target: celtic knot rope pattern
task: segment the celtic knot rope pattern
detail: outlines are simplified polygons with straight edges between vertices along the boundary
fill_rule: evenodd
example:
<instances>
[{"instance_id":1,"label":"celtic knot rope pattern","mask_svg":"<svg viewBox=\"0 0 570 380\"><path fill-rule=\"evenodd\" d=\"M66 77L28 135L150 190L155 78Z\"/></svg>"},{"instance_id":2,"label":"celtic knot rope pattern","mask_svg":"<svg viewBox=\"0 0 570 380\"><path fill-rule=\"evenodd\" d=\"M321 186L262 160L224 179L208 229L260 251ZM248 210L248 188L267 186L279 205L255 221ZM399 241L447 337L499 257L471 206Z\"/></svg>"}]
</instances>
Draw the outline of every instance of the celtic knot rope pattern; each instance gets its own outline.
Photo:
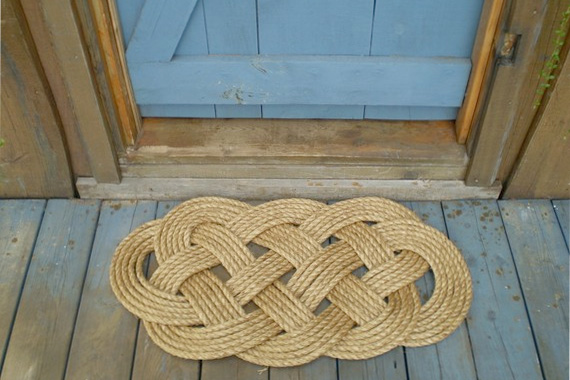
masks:
<instances>
[{"instance_id":1,"label":"celtic knot rope pattern","mask_svg":"<svg viewBox=\"0 0 570 380\"><path fill-rule=\"evenodd\" d=\"M234 355L251 362L266 366L290 366L304 364L324 355L344 359L364 359L379 355L397 346L421 346L438 342L456 329L465 317L472 299L471 278L466 264L457 248L440 232L422 223L413 212L394 202L380 198L359 198L328 205L307 199L284 199L253 206L234 200L210 197L190 200L175 208L163 218L142 225L124 239L115 252L110 272L112 289L121 303L143 321L150 338L164 350L176 356L192 359L214 359ZM414 282L431 269L435 280L434 294L422 305ZM145 261L154 252L159 266L149 279L145 273ZM229 273L230 279L224 282L210 270L221 265ZM249 242L267 248L267 252L257 258L248 247ZM315 311L324 298L331 304L317 315ZM364 265L367 272L360 278L352 273ZM251 302L258 308L247 313L244 306ZM323 247L323 243L332 237L337 241ZM285 282L282 277L293 270L292 276Z\"/></svg>"}]
</instances>

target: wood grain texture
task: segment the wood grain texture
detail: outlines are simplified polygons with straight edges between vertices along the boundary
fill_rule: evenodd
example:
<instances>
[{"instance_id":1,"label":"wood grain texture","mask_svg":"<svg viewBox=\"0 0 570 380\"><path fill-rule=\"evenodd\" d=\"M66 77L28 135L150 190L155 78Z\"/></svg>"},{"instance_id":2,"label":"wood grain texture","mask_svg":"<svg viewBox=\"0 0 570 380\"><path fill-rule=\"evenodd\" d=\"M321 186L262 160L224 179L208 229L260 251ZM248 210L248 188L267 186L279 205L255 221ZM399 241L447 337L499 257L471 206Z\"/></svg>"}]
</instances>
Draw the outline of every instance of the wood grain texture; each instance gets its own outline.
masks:
<instances>
[{"instance_id":1,"label":"wood grain texture","mask_svg":"<svg viewBox=\"0 0 570 380\"><path fill-rule=\"evenodd\" d=\"M272 380L309 380L314 379L333 380L337 379L337 360L329 357L321 357L310 363L301 366L282 368L269 368L269 378Z\"/></svg>"},{"instance_id":2,"label":"wood grain texture","mask_svg":"<svg viewBox=\"0 0 570 380\"><path fill-rule=\"evenodd\" d=\"M483 99L481 92L483 88L483 84L486 73L493 69L492 62L494 58L492 53L495 51L497 29L504 4L504 0L485 0L483 4L480 20L473 48L471 55L472 67L463 104L457 115L456 126L457 139L459 143L465 143L474 120L477 103Z\"/></svg>"},{"instance_id":3,"label":"wood grain texture","mask_svg":"<svg viewBox=\"0 0 570 380\"><path fill-rule=\"evenodd\" d=\"M60 3L47 0L21 0L29 24L33 25L32 32L36 46L43 46L40 55L43 67L50 67L50 71L46 71L49 77L54 76L54 83L50 83L52 87L63 85L58 89L60 95L69 98L62 104L58 103L58 109L63 112L62 107L69 107L73 112L74 127L78 131L83 144L81 148L85 150L93 176L102 182L116 183L120 182L120 174L118 170L115 148L105 113L104 108L94 83L93 70L90 64L80 29L71 2Z\"/></svg>"},{"instance_id":4,"label":"wood grain texture","mask_svg":"<svg viewBox=\"0 0 570 380\"><path fill-rule=\"evenodd\" d=\"M406 361L409 380L466 379L477 379L477 374L473 360L473 356L469 334L465 321L448 337L434 345L414 348L406 348ZM440 202L407 202L403 204L413 210L423 222L437 229L447 236L447 229ZM415 284L419 287L422 302L426 301L433 294L434 284L433 274L428 273Z\"/></svg>"},{"instance_id":5,"label":"wood grain texture","mask_svg":"<svg viewBox=\"0 0 570 380\"><path fill-rule=\"evenodd\" d=\"M338 360L339 372L338 380L350 380L383 379L406 380L406 366L405 362L404 351L402 347L398 347L378 357L366 360L360 360L356 361L350 360Z\"/></svg>"},{"instance_id":6,"label":"wood grain texture","mask_svg":"<svg viewBox=\"0 0 570 380\"><path fill-rule=\"evenodd\" d=\"M424 163L443 163L452 166L465 164L467 159L464 147L456 143L454 130L452 122L397 122L300 120L292 122L284 120L176 120L144 119L144 130L136 149L127 156L128 162L178 162L193 158L205 164L204 157L210 162L239 163L239 159L254 159L256 163L271 162L282 164L288 160L309 163L307 158L323 164L332 164L340 162L353 162L358 163L387 161L420 165Z\"/></svg>"},{"instance_id":7,"label":"wood grain texture","mask_svg":"<svg viewBox=\"0 0 570 380\"><path fill-rule=\"evenodd\" d=\"M126 56L129 63L138 62L167 62L171 60L173 56L192 13L196 7L197 0L186 1L180 0L169 0L165 1L153 0L146 0L142 8L134 30L127 46Z\"/></svg>"},{"instance_id":8,"label":"wood grain texture","mask_svg":"<svg viewBox=\"0 0 570 380\"><path fill-rule=\"evenodd\" d=\"M2 379L49 379L63 378L67 361L67 356L72 336L84 278L98 218L99 202L86 201L51 200L47 204L45 214L32 257L14 324L2 372Z\"/></svg>"},{"instance_id":9,"label":"wood grain texture","mask_svg":"<svg viewBox=\"0 0 570 380\"><path fill-rule=\"evenodd\" d=\"M568 278L569 262L569 255L551 203L545 200L536 201L500 201L499 205L520 281L537 346L545 378L550 379L564 379L568 377L568 310L569 282Z\"/></svg>"},{"instance_id":10,"label":"wood grain texture","mask_svg":"<svg viewBox=\"0 0 570 380\"><path fill-rule=\"evenodd\" d=\"M19 1L24 11L29 27L32 36L44 71L56 104L58 112L60 116L69 150L70 163L73 169L73 173L77 176L93 175L78 127L79 122L75 113L72 100L68 95L66 80L58 64L56 52L51 45L51 35L48 27L43 20L42 10L35 1Z\"/></svg>"},{"instance_id":11,"label":"wood grain texture","mask_svg":"<svg viewBox=\"0 0 570 380\"><path fill-rule=\"evenodd\" d=\"M2 48L1 73L2 79L1 104L2 104L0 137L6 142L0 149L0 197L70 197L74 195L74 187L59 116L48 84L40 63L21 8L18 2L12 0L2 1Z\"/></svg>"},{"instance_id":12,"label":"wood grain texture","mask_svg":"<svg viewBox=\"0 0 570 380\"><path fill-rule=\"evenodd\" d=\"M342 199L361 196L379 196L401 200L473 199L497 199L501 189L500 185L489 187L466 187L462 181L390 180L335 180L325 179L321 180L299 179L199 179L183 178L177 179L167 178L124 178L119 185L98 183L90 178L78 178L77 187L82 198L152 199L161 200L183 199L201 196L218 196L248 199L261 199L265 200L290 197L302 197L316 199Z\"/></svg>"},{"instance_id":13,"label":"wood grain texture","mask_svg":"<svg viewBox=\"0 0 570 380\"><path fill-rule=\"evenodd\" d=\"M570 172L567 161L561 157L568 157L570 150L570 113L568 113L568 101L570 97L570 61L566 57L566 62L559 74L555 85L548 99L544 99L547 103L542 114L534 127L532 127L521 150L520 155L507 182L503 198L561 198L568 197L570 193ZM570 48L565 54L569 55Z\"/></svg>"},{"instance_id":14,"label":"wood grain texture","mask_svg":"<svg viewBox=\"0 0 570 380\"><path fill-rule=\"evenodd\" d=\"M570 200L556 200L552 201L558 220L560 226L566 242L566 246L570 248L570 242L569 238L570 232Z\"/></svg>"},{"instance_id":15,"label":"wood grain texture","mask_svg":"<svg viewBox=\"0 0 570 380\"><path fill-rule=\"evenodd\" d=\"M469 59L459 58L373 57L358 56L248 56L184 56L169 62L129 62L129 68L138 104L270 104L283 105L288 104L399 105L422 106L459 106L462 101L470 67ZM370 86L370 82L382 85Z\"/></svg>"},{"instance_id":16,"label":"wood grain texture","mask_svg":"<svg viewBox=\"0 0 570 380\"><path fill-rule=\"evenodd\" d=\"M128 75L124 50L124 44L118 23L117 11L113 0L100 1L86 0L76 0L78 13L84 17L81 22L85 36L91 36L92 42L89 51L92 57L93 65L98 67L96 72L100 72L97 78L102 97L108 105L107 109L113 109L114 117L112 131L120 134L119 144L123 147L133 145L141 128L141 118L135 101L133 92ZM113 117L108 110L109 118Z\"/></svg>"},{"instance_id":17,"label":"wood grain texture","mask_svg":"<svg viewBox=\"0 0 570 380\"><path fill-rule=\"evenodd\" d=\"M109 279L109 269L113 252L121 240L133 229L145 222L154 218L157 202L141 202L131 201L117 202L105 201L101 207L101 212L81 297L81 303L78 311L65 377L71 379L97 378L106 379L122 379L130 376L135 344L137 325L135 317L122 307L111 291Z\"/></svg>"},{"instance_id":18,"label":"wood grain texture","mask_svg":"<svg viewBox=\"0 0 570 380\"><path fill-rule=\"evenodd\" d=\"M263 380L269 380L269 369L261 366L244 361L234 356L215 360L202 361L201 380L246 380L250 379Z\"/></svg>"},{"instance_id":19,"label":"wood grain texture","mask_svg":"<svg viewBox=\"0 0 570 380\"><path fill-rule=\"evenodd\" d=\"M155 164L151 163L145 164L126 163L121 165L123 177L140 178L221 178L227 177L244 178L273 178L277 179L298 178L327 179L335 178L354 179L405 179L412 180L416 179L445 180L460 180L464 178L465 172L465 165L427 164L401 163L397 165L392 165L388 163L372 163L364 165L354 164L301 164L289 163L261 164L252 159L251 163L233 164L223 164L197 163L193 164L181 163L174 164L162 163Z\"/></svg>"},{"instance_id":20,"label":"wood grain texture","mask_svg":"<svg viewBox=\"0 0 570 380\"><path fill-rule=\"evenodd\" d=\"M147 379L152 380L161 378L170 379L175 379L198 380L200 377L200 362L176 357L167 353L160 348L151 340L142 324L138 321L138 330L131 378L143 380ZM161 218L180 202L170 201L172 202L159 202L156 212L156 218ZM154 256L149 263L148 273L152 274L158 265Z\"/></svg>"},{"instance_id":21,"label":"wood grain texture","mask_svg":"<svg viewBox=\"0 0 570 380\"><path fill-rule=\"evenodd\" d=\"M466 184L484 186L498 179L504 181L511 171L537 110L533 105L540 80L539 75L546 57L550 55L553 32L558 26L562 13L566 8L561 1L533 0L520 0L512 3L510 9L501 20L500 28L522 36L517 46L516 57L512 65L497 65L491 91L476 132L469 135L468 143L473 145L471 162L466 179Z\"/></svg>"},{"instance_id":22,"label":"wood grain texture","mask_svg":"<svg viewBox=\"0 0 570 380\"><path fill-rule=\"evenodd\" d=\"M498 206L495 201L462 201L458 202L443 202L443 207L450 238L463 253L472 275L474 299L467 317L467 323L478 379L495 379L498 372L502 379L543 379L535 347L527 343L533 339L517 272L509 246L511 238L507 240Z\"/></svg>"},{"instance_id":23,"label":"wood grain texture","mask_svg":"<svg viewBox=\"0 0 570 380\"><path fill-rule=\"evenodd\" d=\"M21 294L21 290L27 273L29 261L33 250L44 212L46 202L42 200L0 200L0 257L2 264L0 268L0 368L2 368L8 343Z\"/></svg>"},{"instance_id":24,"label":"wood grain texture","mask_svg":"<svg viewBox=\"0 0 570 380\"><path fill-rule=\"evenodd\" d=\"M99 34L97 29L105 25L96 25L95 18L88 2L90 0L71 0L78 26L81 33L80 38L84 43L86 56L88 60L89 65L92 69L93 86L96 92L100 102L101 108L109 127L108 129L113 142L118 152L122 152L127 144L123 141L127 131L122 131L119 127L122 123L114 97L111 82L106 72L108 64L107 60L102 57L109 53L104 51L100 43Z\"/></svg>"}]
</instances>

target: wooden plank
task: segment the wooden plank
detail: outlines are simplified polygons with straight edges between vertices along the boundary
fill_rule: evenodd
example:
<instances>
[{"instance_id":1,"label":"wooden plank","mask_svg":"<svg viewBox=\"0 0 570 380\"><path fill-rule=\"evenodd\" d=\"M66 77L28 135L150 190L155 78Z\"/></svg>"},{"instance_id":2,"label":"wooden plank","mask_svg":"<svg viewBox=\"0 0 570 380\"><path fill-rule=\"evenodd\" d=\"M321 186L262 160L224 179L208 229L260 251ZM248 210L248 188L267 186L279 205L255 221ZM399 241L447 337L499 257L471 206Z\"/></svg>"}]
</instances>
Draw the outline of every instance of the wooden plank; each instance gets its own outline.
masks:
<instances>
[{"instance_id":1,"label":"wooden plank","mask_svg":"<svg viewBox=\"0 0 570 380\"><path fill-rule=\"evenodd\" d=\"M222 178L232 176L238 178L301 178L324 179L338 178L351 179L417 179L428 178L432 180L459 180L465 177L465 165L425 164L405 164L395 165L376 163L365 165L350 164L346 165L300 164L273 164L261 165L252 159L252 163L234 164L211 164L203 163L187 164L183 163L173 164L132 164L126 163L121 166L123 177L140 178Z\"/></svg>"},{"instance_id":2,"label":"wooden plank","mask_svg":"<svg viewBox=\"0 0 570 380\"><path fill-rule=\"evenodd\" d=\"M88 43L93 65L96 69L99 90L106 106L106 111L111 122L113 133L118 134L115 139L121 142L123 146L133 146L141 126L141 121L128 74L124 49L124 44L118 23L114 0L99 1L87 0L75 0L76 6L84 35Z\"/></svg>"},{"instance_id":3,"label":"wooden plank","mask_svg":"<svg viewBox=\"0 0 570 380\"><path fill-rule=\"evenodd\" d=\"M253 105L215 105L215 112L216 118L258 118L262 117L261 106Z\"/></svg>"},{"instance_id":4,"label":"wooden plank","mask_svg":"<svg viewBox=\"0 0 570 380\"><path fill-rule=\"evenodd\" d=\"M127 47L126 56L129 63L136 62L167 62L171 60L182 36L182 35L195 8L197 0L186 1L182 0L169 0L165 1L153 0L146 0L141 11L131 38L128 43Z\"/></svg>"},{"instance_id":5,"label":"wooden plank","mask_svg":"<svg viewBox=\"0 0 570 380\"><path fill-rule=\"evenodd\" d=\"M306 54L329 55L369 55L372 23L373 7L373 0L339 1L316 0L309 2L298 0L292 0L285 2L277 2L269 0L258 0L259 54ZM345 25L350 27L350 33L340 26Z\"/></svg>"},{"instance_id":6,"label":"wooden plank","mask_svg":"<svg viewBox=\"0 0 570 380\"><path fill-rule=\"evenodd\" d=\"M570 171L566 162L561 157L567 156L570 151L570 115L567 109L568 99L570 99L570 69L569 50L566 50L566 63L558 75L555 86L551 93L542 115L530 132L521 150L519 158L514 167L505 189L504 198L563 198L570 196Z\"/></svg>"},{"instance_id":7,"label":"wooden plank","mask_svg":"<svg viewBox=\"0 0 570 380\"><path fill-rule=\"evenodd\" d=\"M221 0L209 0L204 3L204 15L207 22L206 24L209 54L258 54L257 33L257 14L256 1L252 0L233 2L229 2ZM241 118L256 117L261 117L261 106L225 105L216 105L216 117L221 118L232 118L237 117Z\"/></svg>"},{"instance_id":8,"label":"wooden plank","mask_svg":"<svg viewBox=\"0 0 570 380\"><path fill-rule=\"evenodd\" d=\"M160 378L173 379L199 379L200 373L200 362L191 360L182 359L169 354L164 351L152 342L140 320L139 324L131 378L136 379L147 379L151 380ZM156 217L161 218L180 202L159 202L157 210ZM149 273L153 273L157 266L156 260L153 255L150 261L149 266Z\"/></svg>"},{"instance_id":9,"label":"wooden plank","mask_svg":"<svg viewBox=\"0 0 570 380\"><path fill-rule=\"evenodd\" d=\"M209 54L204 10L204 1L198 0L185 28L180 38L174 54L182 56L187 55L205 55ZM162 117L188 117L197 118L204 117L213 118L217 116L214 104L203 105L187 104L189 102L182 102L186 104L166 105L148 104L138 101L143 116Z\"/></svg>"},{"instance_id":10,"label":"wooden plank","mask_svg":"<svg viewBox=\"0 0 570 380\"><path fill-rule=\"evenodd\" d=\"M494 50L496 33L504 3L504 0L484 0L483 7L473 49L471 54L472 68L463 104L458 113L456 123L456 130L457 138L459 143L464 143L474 121L475 113L477 104L482 98L481 93L485 76L488 71L492 69L492 53Z\"/></svg>"},{"instance_id":11,"label":"wooden plank","mask_svg":"<svg viewBox=\"0 0 570 380\"><path fill-rule=\"evenodd\" d=\"M419 379L423 380L436 379L477 379L477 374L475 368L467 326L464 321L457 330L444 340L434 345L415 348L406 348L406 358L408 375L410 380ZM425 223L437 229L447 235L447 230L440 202L413 202L405 205L412 209ZM429 273L416 283L419 288L422 301L425 302L433 292L434 286L433 274Z\"/></svg>"},{"instance_id":12,"label":"wooden plank","mask_svg":"<svg viewBox=\"0 0 570 380\"><path fill-rule=\"evenodd\" d=\"M174 120L146 119L144 123L144 132L135 151L130 152L127 158L128 162L172 162L181 163L186 160L203 163L211 162L238 163L243 159L247 163L274 163L283 164L287 161L296 161L304 164L313 163L332 165L340 162L369 163L389 162L394 165L401 164L443 163L451 166L464 165L467 160L464 146L456 144L453 122L400 122L301 120L296 121L278 120Z\"/></svg>"},{"instance_id":13,"label":"wooden plank","mask_svg":"<svg viewBox=\"0 0 570 380\"><path fill-rule=\"evenodd\" d=\"M469 59L455 58L366 57L362 56L255 56L190 56L180 57L170 62L129 63L129 68L138 103L145 104L314 104L440 106L459 106L462 101L470 67ZM370 87L370 83L378 84Z\"/></svg>"},{"instance_id":14,"label":"wooden plank","mask_svg":"<svg viewBox=\"0 0 570 380\"><path fill-rule=\"evenodd\" d=\"M455 1L439 0L427 2L420 2L413 0L405 0L400 2L382 1L377 1L376 5L371 50L371 55L435 56L448 57L469 57L475 37L483 0L463 0Z\"/></svg>"},{"instance_id":15,"label":"wooden plank","mask_svg":"<svg viewBox=\"0 0 570 380\"><path fill-rule=\"evenodd\" d=\"M545 199L536 201L499 201L500 209L516 266L538 349L545 378L550 379L565 379L568 375L568 311L569 281L568 277L569 255L551 203Z\"/></svg>"},{"instance_id":16,"label":"wooden plank","mask_svg":"<svg viewBox=\"0 0 570 380\"><path fill-rule=\"evenodd\" d=\"M566 242L567 247L570 247L570 242L569 238L570 230L570 200L566 199L567 200L556 200L552 201L558 220Z\"/></svg>"},{"instance_id":17,"label":"wooden plank","mask_svg":"<svg viewBox=\"0 0 570 380\"><path fill-rule=\"evenodd\" d=\"M161 118L165 117L188 118L213 118L216 116L214 106L212 105L187 105L183 104L169 105L143 104L139 104L140 113L142 117L156 117Z\"/></svg>"},{"instance_id":18,"label":"wooden plank","mask_svg":"<svg viewBox=\"0 0 570 380\"><path fill-rule=\"evenodd\" d=\"M396 380L400 379L404 380L407 379L404 352L402 347L398 347L380 356L366 360L338 360L339 373L338 380L354 380L381 379L392 379ZM325 377L328 378L335 378L333 377Z\"/></svg>"},{"instance_id":19,"label":"wooden plank","mask_svg":"<svg viewBox=\"0 0 570 380\"><path fill-rule=\"evenodd\" d=\"M272 380L287 380L291 379L302 380L318 379L327 380L333 380L337 379L337 360L329 357L322 357L302 366L279 368L269 368L269 378ZM352 379L356 379L356 377L352 377Z\"/></svg>"},{"instance_id":20,"label":"wooden plank","mask_svg":"<svg viewBox=\"0 0 570 380\"><path fill-rule=\"evenodd\" d=\"M96 23L89 4L89 0L73 0L74 10L81 33L80 37L84 43L86 55L93 73L94 86L101 105L101 109L107 120L110 133L119 153L124 151L126 133L129 129L129 125L125 125L124 131L119 126L123 123L118 112L118 108L114 98L113 91L107 69L111 61L102 57L105 55L112 54L111 46L103 47L97 28L106 27L100 23ZM123 95L119 101L124 101L125 97ZM101 8L97 11L101 12ZM110 51L102 51L105 49Z\"/></svg>"},{"instance_id":21,"label":"wooden plank","mask_svg":"<svg viewBox=\"0 0 570 380\"><path fill-rule=\"evenodd\" d=\"M364 118L369 119L398 120L455 120L458 108L456 107L423 107L419 106L415 107L399 106L366 106Z\"/></svg>"},{"instance_id":22,"label":"wooden plank","mask_svg":"<svg viewBox=\"0 0 570 380\"><path fill-rule=\"evenodd\" d=\"M565 9L559 2L545 2L543 6L537 8L535 0L522 0L512 3L508 17L501 18L498 31L506 30L506 21L510 32L523 36L517 44L515 61L508 65L497 65L490 92L476 132L469 135L468 143L473 145L471 163L466 179L466 184L485 186L497 180L504 180L508 177L537 110L533 105L536 98L536 92L540 82L540 73L546 56L550 55L553 36Z\"/></svg>"},{"instance_id":23,"label":"wooden plank","mask_svg":"<svg viewBox=\"0 0 570 380\"><path fill-rule=\"evenodd\" d=\"M49 379L63 378L84 278L98 218L99 201L49 200L32 257L13 328L1 376L7 379Z\"/></svg>"},{"instance_id":24,"label":"wooden plank","mask_svg":"<svg viewBox=\"0 0 570 380\"><path fill-rule=\"evenodd\" d=\"M109 128L109 124L104 111L104 107L97 92L92 68L90 64L78 22L71 2L60 3L47 0L22 0L21 2L29 24L33 25L32 32L36 46L41 46L50 51L46 53L40 50L40 56L43 68L50 67L50 75L57 76L54 80L56 85L60 85L62 80L64 88L59 90L61 96L69 97L67 101L59 105L58 109L63 113L62 106L67 106L72 108L75 123L73 128L77 128L82 142L81 149L86 151L90 167L94 177L101 182L117 183L120 181L115 148Z\"/></svg>"},{"instance_id":25,"label":"wooden plank","mask_svg":"<svg viewBox=\"0 0 570 380\"><path fill-rule=\"evenodd\" d=\"M74 187L59 118L49 87L42 69L20 5L14 1L2 1L2 51L1 70L2 82L1 100L2 104L1 123L3 128L0 136L6 145L0 148L0 197L69 197L74 195Z\"/></svg>"},{"instance_id":26,"label":"wooden plank","mask_svg":"<svg viewBox=\"0 0 570 380\"><path fill-rule=\"evenodd\" d=\"M121 240L133 229L144 222L154 218L157 202L140 202L132 201L116 202L104 201L101 207L101 212L83 289L67 365L66 378L74 379L94 377L108 379L121 379L130 377L136 337L137 323L135 317L122 307L111 291L109 280L109 269L113 252Z\"/></svg>"},{"instance_id":27,"label":"wooden plank","mask_svg":"<svg viewBox=\"0 0 570 380\"><path fill-rule=\"evenodd\" d=\"M116 16L119 17L113 21L120 25L124 44L122 49L126 51L126 47L131 38L136 26L137 21L140 17L140 14L146 0L114 0L117 10Z\"/></svg>"},{"instance_id":28,"label":"wooden plank","mask_svg":"<svg viewBox=\"0 0 570 380\"><path fill-rule=\"evenodd\" d=\"M462 252L470 268L474 290L474 298L467 318L467 322L478 379L495 379L499 372L502 378L517 379L543 379L536 350L534 344L529 344L533 339L517 273L520 273L520 265L514 263L509 246L513 244L511 237L507 240L498 206L495 201L462 201L458 202L444 202L443 207L450 238Z\"/></svg>"},{"instance_id":29,"label":"wooden plank","mask_svg":"<svg viewBox=\"0 0 570 380\"><path fill-rule=\"evenodd\" d=\"M8 343L21 294L21 290L27 273L28 265L42 219L46 202L42 200L0 200L0 248L2 264L0 268L0 368L2 368Z\"/></svg>"},{"instance_id":30,"label":"wooden plank","mask_svg":"<svg viewBox=\"0 0 570 380\"><path fill-rule=\"evenodd\" d=\"M120 185L98 183L90 178L79 178L77 182L78 190L82 198L156 199L161 200L183 199L201 196L219 196L248 199L274 199L286 197L303 197L317 199L341 199L360 196L381 196L394 199L405 200L472 199L497 199L501 189L499 184L492 187L466 187L462 181L398 180L310 180L304 179L239 179L227 178L221 179L177 178L124 178Z\"/></svg>"},{"instance_id":31,"label":"wooden plank","mask_svg":"<svg viewBox=\"0 0 570 380\"><path fill-rule=\"evenodd\" d=\"M369 55L374 1L362 0L349 2L337 1L312 1L308 3L301 0L289 1L285 3L277 3L273 1L264 0L258 2L259 53L264 54L276 54ZM362 119L364 103L347 107L344 102L339 102L337 106L330 107L319 105L307 105L299 101L300 105L263 105L263 118L317 118ZM338 25L350 25L350 34L343 31Z\"/></svg>"},{"instance_id":32,"label":"wooden plank","mask_svg":"<svg viewBox=\"0 0 570 380\"><path fill-rule=\"evenodd\" d=\"M263 117L268 119L275 118L302 119L363 119L363 107L356 105L347 106L345 105L311 105L300 104L296 105L263 105Z\"/></svg>"},{"instance_id":33,"label":"wooden plank","mask_svg":"<svg viewBox=\"0 0 570 380\"><path fill-rule=\"evenodd\" d=\"M269 380L269 369L266 367L262 367L242 360L234 356L222 359L203 361L200 380L215 380L219 379L228 380L245 380L250 379Z\"/></svg>"},{"instance_id":34,"label":"wooden plank","mask_svg":"<svg viewBox=\"0 0 570 380\"><path fill-rule=\"evenodd\" d=\"M51 45L49 29L43 20L41 8L37 6L37 2L30 2L20 1L21 6L23 7L29 30L35 43L35 48L38 54L56 105L63 127L69 151L70 162L74 174L78 176L92 176L93 174L89 164L87 153L85 151L78 127L78 122L73 105L73 101L68 95L68 91L66 87L66 80L57 62L57 57L56 52Z\"/></svg>"}]
</instances>

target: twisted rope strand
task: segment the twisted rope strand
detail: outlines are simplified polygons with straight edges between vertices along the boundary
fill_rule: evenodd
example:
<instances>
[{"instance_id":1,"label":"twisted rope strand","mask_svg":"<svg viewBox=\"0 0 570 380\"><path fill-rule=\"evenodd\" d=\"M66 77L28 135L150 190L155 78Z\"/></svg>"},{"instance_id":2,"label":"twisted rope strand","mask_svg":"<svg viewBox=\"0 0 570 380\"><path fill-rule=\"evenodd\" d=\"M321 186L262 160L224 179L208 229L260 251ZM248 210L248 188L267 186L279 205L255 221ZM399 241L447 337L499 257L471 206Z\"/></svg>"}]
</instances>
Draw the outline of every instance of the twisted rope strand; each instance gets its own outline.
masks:
<instances>
[{"instance_id":1,"label":"twisted rope strand","mask_svg":"<svg viewBox=\"0 0 570 380\"><path fill-rule=\"evenodd\" d=\"M324 355L344 359L364 359L382 354L400 345L421 346L438 342L453 332L465 318L472 299L471 277L465 261L456 247L440 232L422 223L412 211L392 201L373 197L352 199L330 205L306 199L283 199L255 206L231 199L207 197L192 199L174 208L164 218L144 224L127 236L117 247L110 269L111 286L118 300L131 312L142 319L151 339L167 352L180 357L192 359L214 359L234 355L251 362L266 366L288 366L304 364ZM415 282L430 270L434 273L435 287L429 299L422 305ZM145 262L154 254L159 266L149 278L144 271ZM229 273L230 279L222 282L211 270L221 265ZM251 242L269 250L257 258L248 247ZM331 303L320 314L314 313L325 298ZM252 302L258 308L248 314L243 306ZM352 273L361 266L367 269L360 278ZM323 248L323 243L333 236L335 242ZM290 271L294 272L288 282L282 279Z\"/></svg>"}]
</instances>

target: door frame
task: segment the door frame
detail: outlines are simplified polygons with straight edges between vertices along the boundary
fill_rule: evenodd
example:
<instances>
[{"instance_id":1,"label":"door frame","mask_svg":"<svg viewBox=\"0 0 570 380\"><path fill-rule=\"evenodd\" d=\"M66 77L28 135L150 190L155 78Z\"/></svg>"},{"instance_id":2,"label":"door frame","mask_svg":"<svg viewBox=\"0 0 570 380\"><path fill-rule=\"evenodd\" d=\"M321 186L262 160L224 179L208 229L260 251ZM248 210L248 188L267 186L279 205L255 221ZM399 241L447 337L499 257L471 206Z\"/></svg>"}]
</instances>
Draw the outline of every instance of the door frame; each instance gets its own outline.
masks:
<instances>
[{"instance_id":1,"label":"door frame","mask_svg":"<svg viewBox=\"0 0 570 380\"><path fill-rule=\"evenodd\" d=\"M534 114L523 102L500 115L496 109L518 97L533 98L539 83L530 79L531 86L513 89L514 82L527 80L539 71L559 9L547 1L542 8L537 8L534 0L485 0L483 11L472 57L474 67L469 81L467 96L456 125L442 122L435 133L430 127L418 142L417 129L380 121L369 121L387 136L394 135L396 129L417 133L400 133L389 145L379 146L372 154L370 144L359 145L355 136L363 123L359 121L317 121L310 123L315 130L331 129L349 136L355 151L343 160L322 153L302 155L305 160L268 154L244 160L248 148L247 139L243 139L243 146L234 146L234 154L221 150L212 155L197 155L191 150L197 139L207 140L203 130L219 130L220 120L186 120L194 133L173 133L167 138L183 147L164 146L160 137L155 141L147 137L154 131L168 128L181 120L142 119L137 109L128 76L114 0L68 0L56 6L48 0L20 0L29 23L51 86L73 92L71 98L63 91L54 91L58 108L72 107L75 120L64 122L67 136L72 135L70 145L76 144L84 148L83 152L70 155L72 160L88 159L89 169L74 173L79 177L93 177L96 184L121 183L125 185L139 178L162 180L157 175L165 173L161 178L204 179L206 167L218 179L236 178L235 169L241 179L274 180L283 166L291 165L295 178L304 177L306 187L312 179L324 177L328 180L358 180L360 185L370 181L409 181L424 184L428 181L449 181L449 186L480 187L493 190L494 198L500 193L500 183L510 171L503 166L513 165L512 152L517 152L531 123L510 122L524 111L527 122ZM464 157L446 162L438 161L438 152L426 150L424 144L436 141L444 128L446 135L453 133L454 141L445 140L447 149L463 149ZM255 122L269 137L275 121L263 120ZM325 152L332 147L327 142L309 147L319 152ZM519 39L516 48L512 40L504 37L513 35ZM420 171L412 172L400 168L420 167ZM281 121L291 125L299 124L297 120ZM275 146L267 146L266 152L274 151ZM413 192L408 197L418 196L424 193Z\"/></svg>"}]
</instances>

